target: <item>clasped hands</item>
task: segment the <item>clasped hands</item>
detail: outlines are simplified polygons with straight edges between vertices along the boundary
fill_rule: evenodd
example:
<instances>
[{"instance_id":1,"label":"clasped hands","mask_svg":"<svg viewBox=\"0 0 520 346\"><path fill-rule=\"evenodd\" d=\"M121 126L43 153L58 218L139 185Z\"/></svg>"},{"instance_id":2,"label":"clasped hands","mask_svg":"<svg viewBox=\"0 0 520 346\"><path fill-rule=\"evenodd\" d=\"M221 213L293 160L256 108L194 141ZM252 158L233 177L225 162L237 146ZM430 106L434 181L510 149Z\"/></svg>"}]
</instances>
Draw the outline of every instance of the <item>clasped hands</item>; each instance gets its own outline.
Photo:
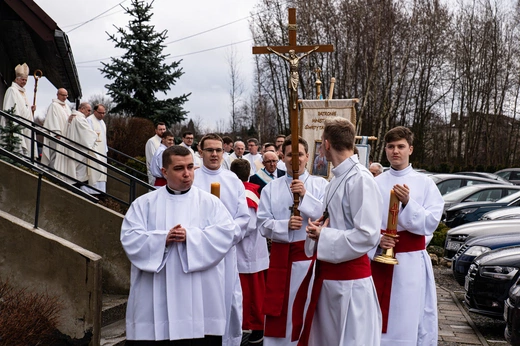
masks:
<instances>
[{"instance_id":1,"label":"clasped hands","mask_svg":"<svg viewBox=\"0 0 520 346\"><path fill-rule=\"evenodd\" d=\"M174 227L170 229L167 235L166 242L167 246L175 242L182 242L186 241L186 229L184 228L179 224Z\"/></svg>"},{"instance_id":2,"label":"clasped hands","mask_svg":"<svg viewBox=\"0 0 520 346\"><path fill-rule=\"evenodd\" d=\"M323 222L324 217L322 215L320 218L314 221L313 221L309 218L308 220L308 224L306 228L306 232L309 238L313 240L318 241L322 228L327 227L329 224L330 219L328 218L324 221Z\"/></svg>"}]
</instances>

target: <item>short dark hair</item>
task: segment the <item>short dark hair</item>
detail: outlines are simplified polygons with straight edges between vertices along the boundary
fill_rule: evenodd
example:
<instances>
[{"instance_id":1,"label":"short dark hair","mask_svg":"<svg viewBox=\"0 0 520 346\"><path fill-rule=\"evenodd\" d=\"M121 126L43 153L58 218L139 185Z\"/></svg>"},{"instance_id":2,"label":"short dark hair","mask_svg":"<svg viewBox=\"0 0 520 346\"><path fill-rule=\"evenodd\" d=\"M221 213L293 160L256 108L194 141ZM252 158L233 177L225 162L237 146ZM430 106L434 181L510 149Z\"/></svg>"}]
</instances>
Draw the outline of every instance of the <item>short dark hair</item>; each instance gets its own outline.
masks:
<instances>
[{"instance_id":1,"label":"short dark hair","mask_svg":"<svg viewBox=\"0 0 520 346\"><path fill-rule=\"evenodd\" d=\"M242 182L247 182L249 178L250 170L250 164L248 160L244 159L236 159L231 162L230 170L235 173Z\"/></svg>"},{"instance_id":2,"label":"short dark hair","mask_svg":"<svg viewBox=\"0 0 520 346\"><path fill-rule=\"evenodd\" d=\"M172 162L171 156L181 156L185 157L186 156L191 155L191 153L189 149L183 146L175 145L173 146L168 148L163 151L162 157L163 167L167 169Z\"/></svg>"},{"instance_id":3,"label":"short dark hair","mask_svg":"<svg viewBox=\"0 0 520 346\"><path fill-rule=\"evenodd\" d=\"M247 142L248 144L252 142L252 144L253 142L255 146L258 146L259 145L259 141L255 138L251 138L247 140Z\"/></svg>"},{"instance_id":4,"label":"short dark hair","mask_svg":"<svg viewBox=\"0 0 520 346\"><path fill-rule=\"evenodd\" d=\"M158 127L159 126L164 125L165 126L167 125L163 122L157 122L155 126L156 130Z\"/></svg>"},{"instance_id":5,"label":"short dark hair","mask_svg":"<svg viewBox=\"0 0 520 346\"><path fill-rule=\"evenodd\" d=\"M274 143L268 142L263 145L264 149L268 147L274 147L276 151L276 147Z\"/></svg>"},{"instance_id":6,"label":"short dark hair","mask_svg":"<svg viewBox=\"0 0 520 346\"><path fill-rule=\"evenodd\" d=\"M277 134L279 135L276 135L275 139L280 138L280 137L284 138L284 141L286 136L282 134Z\"/></svg>"},{"instance_id":7,"label":"short dark hair","mask_svg":"<svg viewBox=\"0 0 520 346\"><path fill-rule=\"evenodd\" d=\"M184 138L188 135L193 135L193 132L189 131L185 131L182 135L183 139Z\"/></svg>"},{"instance_id":8,"label":"short dark hair","mask_svg":"<svg viewBox=\"0 0 520 346\"><path fill-rule=\"evenodd\" d=\"M102 104L96 104L93 108L94 111L97 111L100 106L105 107L103 108L107 108Z\"/></svg>"},{"instance_id":9,"label":"short dark hair","mask_svg":"<svg viewBox=\"0 0 520 346\"><path fill-rule=\"evenodd\" d=\"M285 156L285 151L287 146L291 146L292 144L292 139L291 135L287 136L286 136L283 145L282 143L283 149L283 153ZM306 140L301 137L298 137L298 143L302 144L304 147L306 153L308 153L308 144Z\"/></svg>"},{"instance_id":10,"label":"short dark hair","mask_svg":"<svg viewBox=\"0 0 520 346\"><path fill-rule=\"evenodd\" d=\"M409 145L410 146L414 145L413 144L414 139L414 135L412 131L408 128L403 126L397 126L388 131L385 135L384 139L385 143L388 143L396 141L403 139L405 139Z\"/></svg>"},{"instance_id":11,"label":"short dark hair","mask_svg":"<svg viewBox=\"0 0 520 346\"><path fill-rule=\"evenodd\" d=\"M205 135L199 142L198 144L200 145L200 149L204 149L204 142L207 140L217 140L221 142L222 144L222 138L216 134L212 133Z\"/></svg>"},{"instance_id":12,"label":"short dark hair","mask_svg":"<svg viewBox=\"0 0 520 346\"><path fill-rule=\"evenodd\" d=\"M170 137L174 137L173 133L171 131L167 130L162 134L161 138L166 139L164 138Z\"/></svg>"},{"instance_id":13,"label":"short dark hair","mask_svg":"<svg viewBox=\"0 0 520 346\"><path fill-rule=\"evenodd\" d=\"M326 119L324 123L324 127L323 138L329 141L332 148L338 151L349 150L354 150L355 145L355 128L353 124L348 120L344 118L338 117L331 117L333 118Z\"/></svg>"},{"instance_id":14,"label":"short dark hair","mask_svg":"<svg viewBox=\"0 0 520 346\"><path fill-rule=\"evenodd\" d=\"M233 144L233 141L231 137L227 136L223 136L222 139L223 143L226 144Z\"/></svg>"}]
</instances>

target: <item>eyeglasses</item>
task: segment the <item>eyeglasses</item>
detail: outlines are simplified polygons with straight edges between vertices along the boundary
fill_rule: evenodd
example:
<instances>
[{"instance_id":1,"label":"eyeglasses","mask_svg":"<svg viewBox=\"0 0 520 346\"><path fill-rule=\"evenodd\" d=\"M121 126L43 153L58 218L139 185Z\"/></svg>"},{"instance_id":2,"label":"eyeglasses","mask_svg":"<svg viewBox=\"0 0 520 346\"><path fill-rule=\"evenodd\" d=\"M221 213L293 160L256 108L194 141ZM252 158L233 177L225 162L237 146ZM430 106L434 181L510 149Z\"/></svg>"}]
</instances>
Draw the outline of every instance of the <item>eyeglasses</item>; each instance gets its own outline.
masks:
<instances>
[{"instance_id":1,"label":"eyeglasses","mask_svg":"<svg viewBox=\"0 0 520 346\"><path fill-rule=\"evenodd\" d=\"M205 148L201 150L205 151L207 153L212 154L213 152L217 152L215 153L219 154L223 152L223 149L221 148Z\"/></svg>"},{"instance_id":2,"label":"eyeglasses","mask_svg":"<svg viewBox=\"0 0 520 346\"><path fill-rule=\"evenodd\" d=\"M58 95L66 97L68 97L68 94L64 94L60 93Z\"/></svg>"},{"instance_id":3,"label":"eyeglasses","mask_svg":"<svg viewBox=\"0 0 520 346\"><path fill-rule=\"evenodd\" d=\"M194 140L194 137L185 137L186 140Z\"/></svg>"},{"instance_id":4,"label":"eyeglasses","mask_svg":"<svg viewBox=\"0 0 520 346\"><path fill-rule=\"evenodd\" d=\"M262 162L265 164L263 165L268 164L277 164L278 162L278 160L268 160L270 161L266 161Z\"/></svg>"}]
</instances>

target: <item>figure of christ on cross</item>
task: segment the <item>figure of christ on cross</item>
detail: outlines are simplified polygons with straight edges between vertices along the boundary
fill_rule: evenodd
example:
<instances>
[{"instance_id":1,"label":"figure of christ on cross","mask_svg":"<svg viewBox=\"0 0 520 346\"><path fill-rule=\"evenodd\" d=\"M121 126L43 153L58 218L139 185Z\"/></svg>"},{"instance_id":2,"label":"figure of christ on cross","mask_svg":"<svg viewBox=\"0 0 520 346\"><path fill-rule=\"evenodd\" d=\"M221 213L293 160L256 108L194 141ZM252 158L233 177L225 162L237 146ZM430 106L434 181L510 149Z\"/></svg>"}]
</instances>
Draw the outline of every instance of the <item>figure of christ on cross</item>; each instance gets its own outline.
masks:
<instances>
[{"instance_id":1,"label":"figure of christ on cross","mask_svg":"<svg viewBox=\"0 0 520 346\"><path fill-rule=\"evenodd\" d=\"M285 46L276 46L252 47L253 54L267 54L274 53L288 61L290 65L290 79L289 83L290 97L290 124L292 140L292 155L298 157L299 148L298 143L298 135L299 131L298 120L298 110L297 105L298 95L297 91L299 78L298 71L299 61L308 55L313 52L333 52L333 45L298 46L296 40L296 8L288 8L289 19L288 27L289 39L289 45ZM298 179L298 175L299 166L298 160L293 160L292 167L293 179ZM294 200L293 211L295 216L299 216L298 206L299 204L299 195L294 193ZM305 53L299 58L296 53ZM284 56L285 53L289 53L289 57Z\"/></svg>"},{"instance_id":2,"label":"figure of christ on cross","mask_svg":"<svg viewBox=\"0 0 520 346\"><path fill-rule=\"evenodd\" d=\"M298 57L293 49L289 50L289 57L286 56L276 51L270 47L267 47L267 50L277 55L285 60L289 62L290 68L289 86L290 92L290 101L292 104L292 108L295 109L297 108L298 91L299 75L299 61L318 49L320 49L318 45L311 50L299 57Z\"/></svg>"}]
</instances>

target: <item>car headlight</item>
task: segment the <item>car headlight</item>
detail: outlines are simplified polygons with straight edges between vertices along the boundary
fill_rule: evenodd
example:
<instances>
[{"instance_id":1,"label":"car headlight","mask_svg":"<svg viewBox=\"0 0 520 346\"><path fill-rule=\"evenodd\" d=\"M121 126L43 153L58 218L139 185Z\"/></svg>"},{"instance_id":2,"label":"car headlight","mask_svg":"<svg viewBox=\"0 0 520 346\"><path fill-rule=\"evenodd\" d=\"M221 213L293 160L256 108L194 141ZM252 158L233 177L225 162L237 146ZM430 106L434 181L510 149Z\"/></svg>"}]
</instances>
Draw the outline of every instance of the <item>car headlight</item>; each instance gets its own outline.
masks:
<instances>
[{"instance_id":1,"label":"car headlight","mask_svg":"<svg viewBox=\"0 0 520 346\"><path fill-rule=\"evenodd\" d=\"M475 208L470 208L462 209L460 210L459 215L460 215L471 213L477 210L479 208L473 207Z\"/></svg>"},{"instance_id":2,"label":"car headlight","mask_svg":"<svg viewBox=\"0 0 520 346\"><path fill-rule=\"evenodd\" d=\"M511 280L515 276L519 269L515 267L499 266L481 266L480 269L480 275L484 277L492 278L498 280Z\"/></svg>"},{"instance_id":3,"label":"car headlight","mask_svg":"<svg viewBox=\"0 0 520 346\"><path fill-rule=\"evenodd\" d=\"M472 246L466 250L464 254L470 256L476 256L474 257L481 255L481 254L491 250L490 248L482 246Z\"/></svg>"}]
</instances>

